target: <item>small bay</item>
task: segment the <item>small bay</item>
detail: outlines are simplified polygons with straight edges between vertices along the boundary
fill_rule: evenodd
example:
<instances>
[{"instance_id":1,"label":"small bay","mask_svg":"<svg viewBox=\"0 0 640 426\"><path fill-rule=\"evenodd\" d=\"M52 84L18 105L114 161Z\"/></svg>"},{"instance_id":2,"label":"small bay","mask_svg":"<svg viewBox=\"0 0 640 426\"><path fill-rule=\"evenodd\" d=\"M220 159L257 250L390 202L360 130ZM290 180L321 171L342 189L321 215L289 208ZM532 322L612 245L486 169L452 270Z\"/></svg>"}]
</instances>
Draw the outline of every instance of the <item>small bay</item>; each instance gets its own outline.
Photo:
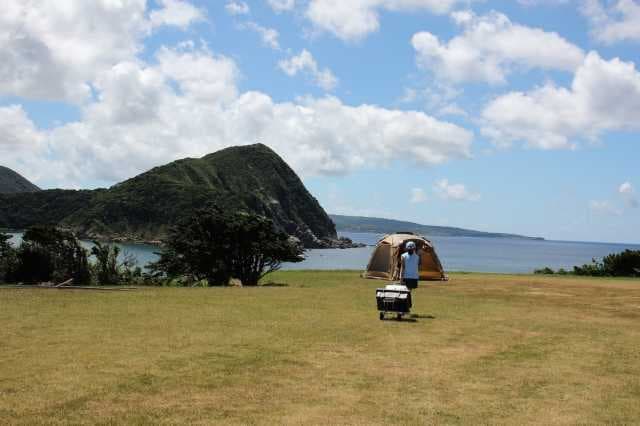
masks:
<instances>
[{"instance_id":1,"label":"small bay","mask_svg":"<svg viewBox=\"0 0 640 426\"><path fill-rule=\"evenodd\" d=\"M591 262L592 258L599 259L606 255L627 249L640 250L640 244L625 244L590 242L583 242L473 237L432 237L431 239L446 271L492 272L501 273L531 273L535 269L544 267L572 269L573 266ZM282 270L325 270L344 269L361 270L365 268L374 245L382 235L369 233L354 233L344 232L339 235L351 238L354 242L367 243L367 247L348 249L336 249L306 250L304 262L292 264L284 264ZM151 245L118 243L122 253L134 255L139 265L144 266L158 258L156 254L161 248ZM18 245L22 234L14 232L12 241ZM82 241L83 246L88 249L93 245L90 241Z\"/></svg>"}]
</instances>

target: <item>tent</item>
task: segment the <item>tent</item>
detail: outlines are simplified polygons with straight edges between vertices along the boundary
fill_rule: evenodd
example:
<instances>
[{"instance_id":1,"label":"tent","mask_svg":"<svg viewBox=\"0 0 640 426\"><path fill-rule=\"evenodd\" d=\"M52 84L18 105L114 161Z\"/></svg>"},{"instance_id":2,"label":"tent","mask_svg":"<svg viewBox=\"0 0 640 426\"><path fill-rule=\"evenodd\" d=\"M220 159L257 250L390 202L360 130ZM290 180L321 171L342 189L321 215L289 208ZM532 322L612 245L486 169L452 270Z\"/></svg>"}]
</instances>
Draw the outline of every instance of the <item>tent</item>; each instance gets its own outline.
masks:
<instances>
[{"instance_id":1,"label":"tent","mask_svg":"<svg viewBox=\"0 0 640 426\"><path fill-rule=\"evenodd\" d=\"M431 242L424 237L408 232L402 232L393 234L385 235L377 244L371 255L370 260L366 269L362 276L365 278L388 280L399 280L400 268L400 255L405 252L405 244L412 240L416 245L417 250L420 257L420 263L419 270L420 280L445 280L447 279L440 261Z\"/></svg>"}]
</instances>

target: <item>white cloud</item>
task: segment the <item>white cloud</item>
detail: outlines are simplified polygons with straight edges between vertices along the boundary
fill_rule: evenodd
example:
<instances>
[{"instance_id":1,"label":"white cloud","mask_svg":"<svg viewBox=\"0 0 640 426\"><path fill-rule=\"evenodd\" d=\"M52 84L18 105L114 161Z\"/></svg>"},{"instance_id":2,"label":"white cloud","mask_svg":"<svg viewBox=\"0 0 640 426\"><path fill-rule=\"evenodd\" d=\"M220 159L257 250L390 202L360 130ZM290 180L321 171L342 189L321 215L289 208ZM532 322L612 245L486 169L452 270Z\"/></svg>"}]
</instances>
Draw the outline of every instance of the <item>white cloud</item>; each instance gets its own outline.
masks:
<instances>
[{"instance_id":1,"label":"white cloud","mask_svg":"<svg viewBox=\"0 0 640 426\"><path fill-rule=\"evenodd\" d=\"M187 1L181 0L158 0L162 7L161 9L151 11L150 16L150 21L153 27L157 27L163 25L174 26L185 29L195 22L206 20L206 15L204 11L194 6Z\"/></svg>"},{"instance_id":2,"label":"white cloud","mask_svg":"<svg viewBox=\"0 0 640 426\"><path fill-rule=\"evenodd\" d=\"M226 11L231 15L244 15L250 13L250 9L248 5L243 1L229 1L225 6Z\"/></svg>"},{"instance_id":3,"label":"white cloud","mask_svg":"<svg viewBox=\"0 0 640 426\"><path fill-rule=\"evenodd\" d=\"M640 129L640 75L632 62L624 62L616 58L608 61L603 59L595 52L590 52L576 72L570 88L558 87L550 83L529 92L512 92L498 97L489 103L482 112L484 123L482 133L500 145L507 145L515 141L525 141L529 146L545 149L570 148L575 146L576 140L584 138L594 141L603 131Z\"/></svg>"},{"instance_id":4,"label":"white cloud","mask_svg":"<svg viewBox=\"0 0 640 426\"><path fill-rule=\"evenodd\" d=\"M392 110L371 105L350 106L335 97L305 98L292 102L276 102L266 94L252 91L242 93L237 89L238 70L233 60L187 43L178 48L161 48L157 53L155 66L134 60L121 62L103 71L94 82L97 99L81 107L81 119L47 130L38 130L19 107L1 110L6 119L0 118L0 129L5 130L15 139L5 138L4 143L20 144L24 149L7 148L6 152L20 152L8 157L8 165L22 171L33 170L28 176L44 187L56 186L75 187L91 182L112 183L132 176L150 168L179 158L201 156L225 147L260 141L272 147L302 175L345 174L364 167L384 166L396 159L413 158L417 164L427 166L469 156L473 134L459 126L435 119L421 112ZM33 176L39 169L47 173Z\"/></svg>"},{"instance_id":5,"label":"white cloud","mask_svg":"<svg viewBox=\"0 0 640 426\"><path fill-rule=\"evenodd\" d=\"M525 69L536 68L572 71L582 62L584 55L581 49L566 40L556 33L512 23L506 15L494 12L484 16L477 16L469 11L459 11L452 14L452 19L465 30L462 33L445 43L440 41L433 33L421 32L414 34L411 41L416 53L416 60L421 67L434 73L439 80L457 83L468 81L479 81L495 84L505 83L508 75L515 69Z\"/></svg>"},{"instance_id":6,"label":"white cloud","mask_svg":"<svg viewBox=\"0 0 640 426\"><path fill-rule=\"evenodd\" d=\"M415 204L427 202L428 198L425 192L422 188L412 188L411 190L411 194L410 203Z\"/></svg>"},{"instance_id":7,"label":"white cloud","mask_svg":"<svg viewBox=\"0 0 640 426\"><path fill-rule=\"evenodd\" d=\"M333 90L338 85L338 80L329 68L320 69L316 61L310 52L305 49L303 49L300 54L281 61L279 62L279 66L288 76L294 76L301 72L305 72L311 75L318 86L327 91Z\"/></svg>"},{"instance_id":8,"label":"white cloud","mask_svg":"<svg viewBox=\"0 0 640 426\"><path fill-rule=\"evenodd\" d=\"M596 214L609 216L613 215L614 216L618 216L622 215L622 211L610 203L609 201L591 200L589 203L589 208L592 212Z\"/></svg>"},{"instance_id":9,"label":"white cloud","mask_svg":"<svg viewBox=\"0 0 640 426\"><path fill-rule=\"evenodd\" d=\"M90 83L104 70L121 61L134 61L141 48L141 39L151 31L152 25L177 25L181 27L202 17L201 13L187 3L170 0L163 2L164 7L151 12L150 20L146 18L146 0L93 1L77 0L56 1L52 0L31 1L15 0L4 0L0 17L0 95L16 96L33 99L58 100L82 103L91 97Z\"/></svg>"},{"instance_id":10,"label":"white cloud","mask_svg":"<svg viewBox=\"0 0 640 426\"><path fill-rule=\"evenodd\" d=\"M273 10L278 13L285 11L289 11L295 8L295 0L268 0L268 3Z\"/></svg>"},{"instance_id":11,"label":"white cloud","mask_svg":"<svg viewBox=\"0 0 640 426\"><path fill-rule=\"evenodd\" d=\"M345 41L356 41L362 39L372 32L376 32L379 28L379 11L405 11L426 10L433 13L440 14L447 13L455 4L463 2L459 0L351 0L347 1L341 0L311 0L306 12L306 16L318 30L328 32Z\"/></svg>"},{"instance_id":12,"label":"white cloud","mask_svg":"<svg viewBox=\"0 0 640 426\"><path fill-rule=\"evenodd\" d=\"M634 189L630 182L625 182L619 186L619 193L624 194L632 194L634 193Z\"/></svg>"},{"instance_id":13,"label":"white cloud","mask_svg":"<svg viewBox=\"0 0 640 426\"><path fill-rule=\"evenodd\" d=\"M0 107L0 148L5 156L9 154L12 150L39 145L43 142L43 136L36 128L20 105L10 105L8 106Z\"/></svg>"},{"instance_id":14,"label":"white cloud","mask_svg":"<svg viewBox=\"0 0 640 426\"><path fill-rule=\"evenodd\" d=\"M405 87L403 91L403 95L397 100L401 103L412 103L418 99L418 93L416 89L412 88Z\"/></svg>"},{"instance_id":15,"label":"white cloud","mask_svg":"<svg viewBox=\"0 0 640 426\"><path fill-rule=\"evenodd\" d=\"M517 0L519 4L529 7L529 6L552 5L557 5L566 4L570 2L572 0Z\"/></svg>"},{"instance_id":16,"label":"white cloud","mask_svg":"<svg viewBox=\"0 0 640 426\"><path fill-rule=\"evenodd\" d=\"M619 193L623 198L628 207L635 208L639 207L640 203L635 195L635 189L630 182L625 182L621 184L618 190Z\"/></svg>"},{"instance_id":17,"label":"white cloud","mask_svg":"<svg viewBox=\"0 0 640 426\"><path fill-rule=\"evenodd\" d=\"M450 184L447 179L442 179L437 181L434 187L434 190L441 198L462 201L477 201L481 198L480 194L470 192L463 184Z\"/></svg>"},{"instance_id":18,"label":"white cloud","mask_svg":"<svg viewBox=\"0 0 640 426\"><path fill-rule=\"evenodd\" d=\"M43 173L49 172L49 167L43 167L42 160L47 154L46 136L43 132L39 131L20 105L0 106L0 157L2 165L10 167L26 177L35 180Z\"/></svg>"},{"instance_id":19,"label":"white cloud","mask_svg":"<svg viewBox=\"0 0 640 426\"><path fill-rule=\"evenodd\" d=\"M621 41L640 41L640 4L632 0L620 0L609 2L610 6L606 7L600 0L585 0L582 10L584 15L589 19L591 26L591 33L597 40L606 44L610 44Z\"/></svg>"},{"instance_id":20,"label":"white cloud","mask_svg":"<svg viewBox=\"0 0 640 426\"><path fill-rule=\"evenodd\" d=\"M445 116L447 115L452 116L456 116L467 117L468 115L466 111L461 107L455 103L451 103L444 106L437 111L437 115L441 116Z\"/></svg>"},{"instance_id":21,"label":"white cloud","mask_svg":"<svg viewBox=\"0 0 640 426\"><path fill-rule=\"evenodd\" d=\"M278 31L272 28L268 28L260 25L255 22L250 21L239 26L242 29L248 29L255 32L260 35L262 42L267 46L275 50L280 50L279 39L279 35Z\"/></svg>"}]
</instances>

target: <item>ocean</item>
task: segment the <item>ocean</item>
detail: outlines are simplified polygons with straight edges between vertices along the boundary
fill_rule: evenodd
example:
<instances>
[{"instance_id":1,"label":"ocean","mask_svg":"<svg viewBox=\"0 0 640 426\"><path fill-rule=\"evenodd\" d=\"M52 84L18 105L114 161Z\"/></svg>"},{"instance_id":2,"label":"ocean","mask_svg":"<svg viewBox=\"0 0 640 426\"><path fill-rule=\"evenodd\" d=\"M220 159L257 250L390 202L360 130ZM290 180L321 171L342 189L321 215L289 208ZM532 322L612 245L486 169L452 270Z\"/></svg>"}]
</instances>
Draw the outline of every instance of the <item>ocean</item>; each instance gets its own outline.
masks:
<instances>
[{"instance_id":1,"label":"ocean","mask_svg":"<svg viewBox=\"0 0 640 426\"><path fill-rule=\"evenodd\" d=\"M640 244L624 244L538 240L471 237L432 237L431 239L446 271L492 272L499 273L531 273L536 269L544 267L572 269L574 265L580 265L591 262L592 258L598 258L627 249L640 250ZM351 249L336 249L308 250L305 254L306 259L300 263L283 264L282 270L324 270L339 269L362 270L366 267L373 247L382 235L369 233L355 233L343 232L339 234L369 246ZM157 259L158 247L141 244L119 244L123 253L133 254L141 267ZM20 241L21 234L13 234L15 244ZM92 243L86 241L82 243L89 249Z\"/></svg>"}]
</instances>

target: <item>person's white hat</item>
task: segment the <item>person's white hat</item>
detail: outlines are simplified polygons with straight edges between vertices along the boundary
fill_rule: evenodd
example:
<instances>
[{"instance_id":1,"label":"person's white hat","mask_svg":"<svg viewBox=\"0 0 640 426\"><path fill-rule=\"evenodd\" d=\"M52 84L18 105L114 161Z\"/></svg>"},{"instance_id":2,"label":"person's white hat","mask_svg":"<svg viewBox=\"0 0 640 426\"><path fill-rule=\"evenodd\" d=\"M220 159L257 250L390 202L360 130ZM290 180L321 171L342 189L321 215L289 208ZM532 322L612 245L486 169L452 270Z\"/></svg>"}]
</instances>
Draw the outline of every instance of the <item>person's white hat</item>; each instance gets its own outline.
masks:
<instances>
[{"instance_id":1,"label":"person's white hat","mask_svg":"<svg viewBox=\"0 0 640 426\"><path fill-rule=\"evenodd\" d=\"M413 241L409 241L406 245L406 248L409 249L415 249L416 247L415 243Z\"/></svg>"}]
</instances>

